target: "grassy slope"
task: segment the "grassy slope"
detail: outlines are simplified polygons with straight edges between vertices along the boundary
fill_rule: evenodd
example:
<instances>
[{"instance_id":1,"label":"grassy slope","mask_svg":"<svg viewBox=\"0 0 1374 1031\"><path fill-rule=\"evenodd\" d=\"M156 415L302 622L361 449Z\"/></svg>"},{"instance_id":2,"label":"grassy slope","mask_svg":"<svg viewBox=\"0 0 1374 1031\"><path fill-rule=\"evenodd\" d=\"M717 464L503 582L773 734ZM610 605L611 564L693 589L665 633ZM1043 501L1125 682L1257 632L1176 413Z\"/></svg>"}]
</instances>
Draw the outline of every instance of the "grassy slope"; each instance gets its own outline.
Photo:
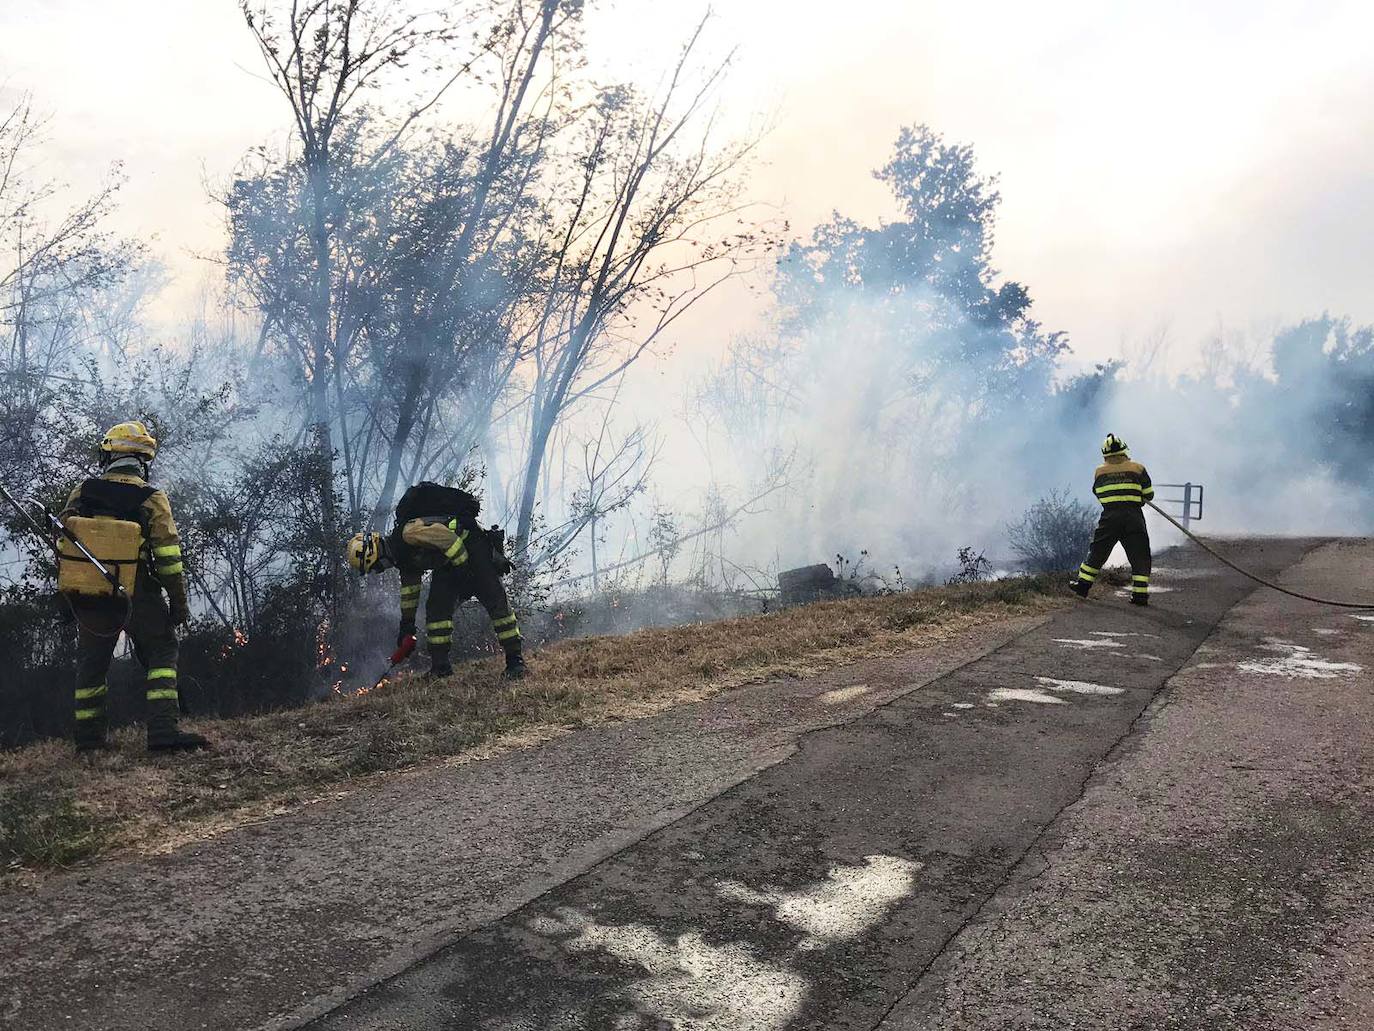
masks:
<instances>
[{"instance_id":1,"label":"grassy slope","mask_svg":"<svg viewBox=\"0 0 1374 1031\"><path fill-rule=\"evenodd\" d=\"M640 716L724 689L779 676L803 675L860 658L936 643L970 626L1047 609L1063 601L1062 577L1021 579L819 604L759 616L558 643L540 651L532 662L533 676L511 687L501 681L496 663L471 663L443 682L407 678L369 694L253 717L194 724L217 743L214 753L180 757L150 757L142 750L141 727L119 732L116 751L78 759L67 742L49 741L0 755L0 880L11 881L39 868L63 866L116 849L164 849L355 786L359 778L446 757L473 756L602 720Z\"/></svg>"}]
</instances>

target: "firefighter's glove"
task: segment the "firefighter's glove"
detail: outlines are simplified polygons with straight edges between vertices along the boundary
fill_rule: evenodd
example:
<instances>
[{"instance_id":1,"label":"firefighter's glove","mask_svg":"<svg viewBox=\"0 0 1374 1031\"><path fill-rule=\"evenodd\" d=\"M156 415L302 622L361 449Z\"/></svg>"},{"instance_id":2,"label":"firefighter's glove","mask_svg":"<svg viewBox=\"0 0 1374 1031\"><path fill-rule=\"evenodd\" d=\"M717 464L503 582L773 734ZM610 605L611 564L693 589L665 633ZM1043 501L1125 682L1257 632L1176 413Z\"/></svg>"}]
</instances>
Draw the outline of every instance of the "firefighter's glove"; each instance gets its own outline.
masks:
<instances>
[{"instance_id":1,"label":"firefighter's glove","mask_svg":"<svg viewBox=\"0 0 1374 1031\"><path fill-rule=\"evenodd\" d=\"M414 619L402 618L399 629L396 641L396 647L400 648L407 638L415 638L417 635L417 628Z\"/></svg>"}]
</instances>

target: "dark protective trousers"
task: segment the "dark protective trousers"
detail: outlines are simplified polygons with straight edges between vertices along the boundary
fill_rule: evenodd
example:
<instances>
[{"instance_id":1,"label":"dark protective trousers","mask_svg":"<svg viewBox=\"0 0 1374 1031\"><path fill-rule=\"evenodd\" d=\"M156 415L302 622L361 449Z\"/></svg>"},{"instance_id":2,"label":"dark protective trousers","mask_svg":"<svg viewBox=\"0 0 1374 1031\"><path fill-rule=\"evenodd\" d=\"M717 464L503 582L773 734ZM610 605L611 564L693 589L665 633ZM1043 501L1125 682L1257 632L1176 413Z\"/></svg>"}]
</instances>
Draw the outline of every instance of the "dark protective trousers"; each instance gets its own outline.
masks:
<instances>
[{"instance_id":1,"label":"dark protective trousers","mask_svg":"<svg viewBox=\"0 0 1374 1031\"><path fill-rule=\"evenodd\" d=\"M1142 506L1126 502L1117 502L1105 506L1091 543L1087 560L1080 566L1078 580L1088 588L1095 582L1117 543L1122 545L1132 570L1132 594L1140 599L1148 598L1152 559L1147 527Z\"/></svg>"},{"instance_id":2,"label":"dark protective trousers","mask_svg":"<svg viewBox=\"0 0 1374 1031\"><path fill-rule=\"evenodd\" d=\"M146 718L149 743L176 732L179 713L177 677L178 643L167 604L160 589L145 571L140 570L125 630L146 673ZM108 728L106 702L108 690L107 679L126 605L118 600L71 598L78 619L77 676L75 695L75 735L77 742L99 742L105 739Z\"/></svg>"},{"instance_id":3,"label":"dark protective trousers","mask_svg":"<svg viewBox=\"0 0 1374 1031\"><path fill-rule=\"evenodd\" d=\"M481 532L470 532L465 541L469 559L460 567L448 567L434 571L425 608L427 647L433 665L442 666L449 661L455 608L461 603L475 596L490 617L494 631L507 657L522 654L522 638L516 618L512 611L502 580L496 569L494 552L487 538Z\"/></svg>"}]
</instances>

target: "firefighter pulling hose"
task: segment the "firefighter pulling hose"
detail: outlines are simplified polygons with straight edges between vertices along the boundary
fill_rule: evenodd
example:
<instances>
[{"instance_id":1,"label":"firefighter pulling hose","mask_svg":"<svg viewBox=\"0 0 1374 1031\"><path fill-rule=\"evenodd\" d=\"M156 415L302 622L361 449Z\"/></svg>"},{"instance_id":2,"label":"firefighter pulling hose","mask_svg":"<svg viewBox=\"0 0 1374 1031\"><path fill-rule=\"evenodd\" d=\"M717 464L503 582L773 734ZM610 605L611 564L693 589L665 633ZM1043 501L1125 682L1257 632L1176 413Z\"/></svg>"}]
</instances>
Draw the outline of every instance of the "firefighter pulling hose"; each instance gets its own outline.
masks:
<instances>
[{"instance_id":1,"label":"firefighter pulling hose","mask_svg":"<svg viewBox=\"0 0 1374 1031\"><path fill-rule=\"evenodd\" d=\"M1131 460L1126 443L1114 434L1108 434L1101 447L1103 461L1094 474L1094 492L1103 510L1086 558L1071 586L1080 597L1086 598L1118 542L1123 546L1132 570L1131 604L1148 606L1152 557L1147 527L1143 513L1144 504L1152 502L1154 490L1148 471L1139 463Z\"/></svg>"},{"instance_id":2,"label":"firefighter pulling hose","mask_svg":"<svg viewBox=\"0 0 1374 1031\"><path fill-rule=\"evenodd\" d=\"M1257 583L1298 599L1341 608L1374 610L1374 603L1359 603L1318 598L1280 586L1243 568L1225 557L1196 536L1154 502L1154 488L1145 466L1131 460L1126 443L1114 434L1108 434L1102 446L1103 463L1095 471L1094 491L1103 509L1088 555L1070 587L1081 597L1086 598L1116 544L1122 544L1132 569L1131 603L1147 606L1152 562L1149 538L1142 508L1148 505L1189 539L1222 563Z\"/></svg>"}]
</instances>

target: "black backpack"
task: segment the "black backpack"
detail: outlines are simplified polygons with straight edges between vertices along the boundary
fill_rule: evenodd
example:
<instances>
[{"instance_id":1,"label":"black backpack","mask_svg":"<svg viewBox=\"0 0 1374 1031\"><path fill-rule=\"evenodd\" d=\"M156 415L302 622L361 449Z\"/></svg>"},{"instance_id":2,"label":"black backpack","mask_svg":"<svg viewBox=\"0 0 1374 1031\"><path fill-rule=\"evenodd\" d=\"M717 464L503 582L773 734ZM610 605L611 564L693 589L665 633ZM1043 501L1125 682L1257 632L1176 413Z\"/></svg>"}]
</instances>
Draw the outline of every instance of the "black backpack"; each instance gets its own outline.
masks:
<instances>
[{"instance_id":1,"label":"black backpack","mask_svg":"<svg viewBox=\"0 0 1374 1031\"><path fill-rule=\"evenodd\" d=\"M441 485L428 481L423 481L408 488L396 506L395 518L398 529L414 518L441 516L458 519L465 524L474 525L480 509L480 502L475 496L461 489Z\"/></svg>"}]
</instances>

